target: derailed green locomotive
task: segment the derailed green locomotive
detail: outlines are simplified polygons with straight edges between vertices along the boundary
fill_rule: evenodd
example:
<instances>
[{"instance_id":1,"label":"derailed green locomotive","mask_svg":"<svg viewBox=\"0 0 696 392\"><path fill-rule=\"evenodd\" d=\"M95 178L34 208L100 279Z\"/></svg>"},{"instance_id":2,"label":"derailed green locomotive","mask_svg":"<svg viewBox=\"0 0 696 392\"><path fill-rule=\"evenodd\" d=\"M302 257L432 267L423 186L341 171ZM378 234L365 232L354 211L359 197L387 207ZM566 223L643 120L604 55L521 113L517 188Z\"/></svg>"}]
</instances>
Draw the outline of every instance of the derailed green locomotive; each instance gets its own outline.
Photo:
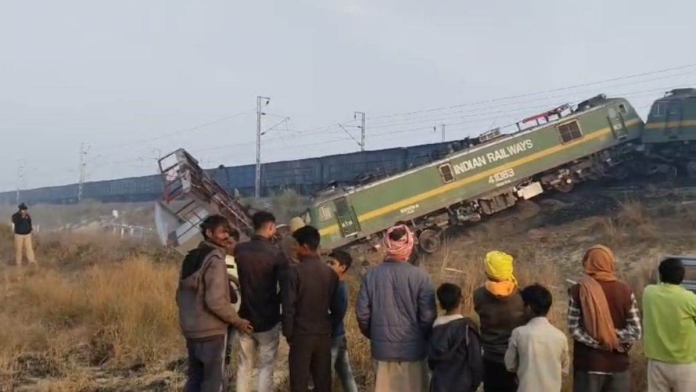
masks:
<instances>
[{"instance_id":1,"label":"derailed green locomotive","mask_svg":"<svg viewBox=\"0 0 696 392\"><path fill-rule=\"evenodd\" d=\"M356 242L377 240L381 232L398 221L407 222L417 233L421 250L434 253L440 246L440 231L451 225L478 221L484 217L513 206L517 201L532 198L548 190L570 191L574 183L587 179L606 176L610 168L617 165L634 153L640 141L643 122L629 102L621 98L609 99L601 95L580 103L574 111L566 105L527 119L522 122L536 121L535 126L505 136L495 132L482 135L477 146L450 155L445 158L363 186L346 189L335 187L318 196L304 219L319 229L322 236L322 247L332 249Z\"/></svg>"},{"instance_id":2,"label":"derailed green locomotive","mask_svg":"<svg viewBox=\"0 0 696 392\"><path fill-rule=\"evenodd\" d=\"M668 172L675 175L680 171L692 177L696 176L696 88L683 88L667 92L664 97L655 101L652 106L647 119L642 136L642 142L645 154L648 159L648 174L658 172Z\"/></svg>"}]
</instances>

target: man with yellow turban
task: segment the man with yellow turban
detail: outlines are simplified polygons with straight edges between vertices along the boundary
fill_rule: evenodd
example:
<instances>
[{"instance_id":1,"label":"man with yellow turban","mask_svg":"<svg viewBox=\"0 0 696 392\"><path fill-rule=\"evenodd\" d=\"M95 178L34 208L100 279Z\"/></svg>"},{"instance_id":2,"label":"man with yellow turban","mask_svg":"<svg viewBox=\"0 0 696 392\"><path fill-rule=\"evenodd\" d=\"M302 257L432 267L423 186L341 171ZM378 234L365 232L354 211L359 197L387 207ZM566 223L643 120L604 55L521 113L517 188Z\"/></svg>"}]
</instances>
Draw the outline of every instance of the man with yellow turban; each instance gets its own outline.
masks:
<instances>
[{"instance_id":1,"label":"man with yellow turban","mask_svg":"<svg viewBox=\"0 0 696 392\"><path fill-rule=\"evenodd\" d=\"M513 272L513 257L505 252L493 251L487 254L484 261L484 265L487 277L486 283L475 291L473 295L475 311L479 315L481 327L481 338L484 354L484 392L515 392L517 388L516 375L507 371L504 360L511 334L514 329L525 324L523 300L518 289L518 284Z\"/></svg>"}]
</instances>

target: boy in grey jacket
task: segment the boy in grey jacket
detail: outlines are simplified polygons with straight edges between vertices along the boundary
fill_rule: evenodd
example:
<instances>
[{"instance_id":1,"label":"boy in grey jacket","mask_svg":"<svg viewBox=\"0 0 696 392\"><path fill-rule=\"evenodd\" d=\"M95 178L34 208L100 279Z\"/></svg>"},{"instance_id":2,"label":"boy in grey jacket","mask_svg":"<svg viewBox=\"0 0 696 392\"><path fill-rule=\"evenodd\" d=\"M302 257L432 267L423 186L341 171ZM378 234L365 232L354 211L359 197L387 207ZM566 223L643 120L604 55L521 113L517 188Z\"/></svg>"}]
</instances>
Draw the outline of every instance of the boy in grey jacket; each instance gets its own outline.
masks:
<instances>
[{"instance_id":1,"label":"boy in grey jacket","mask_svg":"<svg viewBox=\"0 0 696 392\"><path fill-rule=\"evenodd\" d=\"M230 301L230 287L225 264L225 248L228 244L230 229L227 219L219 215L214 215L205 219L201 227L204 240L196 249L190 251L183 262L176 297L179 313L180 326L186 339L189 361L188 378L185 388L185 392L222 392L226 387L224 367L225 363L224 359L228 326L230 325L245 333L251 333L252 329L248 320L240 319Z\"/></svg>"}]
</instances>

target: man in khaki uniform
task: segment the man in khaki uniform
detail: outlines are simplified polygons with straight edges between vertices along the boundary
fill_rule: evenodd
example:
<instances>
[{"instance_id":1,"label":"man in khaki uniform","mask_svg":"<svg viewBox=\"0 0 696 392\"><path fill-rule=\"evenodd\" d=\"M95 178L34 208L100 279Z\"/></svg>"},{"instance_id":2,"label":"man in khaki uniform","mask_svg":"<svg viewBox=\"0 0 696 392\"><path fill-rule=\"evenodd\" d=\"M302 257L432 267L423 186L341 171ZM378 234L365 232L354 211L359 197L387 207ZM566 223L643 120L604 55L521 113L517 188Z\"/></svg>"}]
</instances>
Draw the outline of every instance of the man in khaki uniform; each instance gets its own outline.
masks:
<instances>
[{"instance_id":1,"label":"man in khaki uniform","mask_svg":"<svg viewBox=\"0 0 696 392\"><path fill-rule=\"evenodd\" d=\"M18 206L19 210L18 212L12 215L12 222L14 227L15 237L16 266L22 266L23 253L25 253L29 263L36 266L36 262L32 245L32 239L31 235L32 231L32 225L31 218L28 212L28 207L23 203Z\"/></svg>"}]
</instances>

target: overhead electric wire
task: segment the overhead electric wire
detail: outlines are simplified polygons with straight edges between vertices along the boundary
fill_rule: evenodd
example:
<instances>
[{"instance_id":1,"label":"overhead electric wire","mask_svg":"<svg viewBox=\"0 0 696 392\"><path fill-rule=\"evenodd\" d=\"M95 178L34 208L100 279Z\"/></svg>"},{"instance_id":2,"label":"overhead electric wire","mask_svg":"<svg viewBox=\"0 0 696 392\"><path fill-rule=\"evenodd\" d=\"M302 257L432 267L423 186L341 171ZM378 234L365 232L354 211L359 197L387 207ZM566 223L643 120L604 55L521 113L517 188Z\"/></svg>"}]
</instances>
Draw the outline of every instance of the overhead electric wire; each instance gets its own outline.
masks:
<instances>
[{"instance_id":1,"label":"overhead electric wire","mask_svg":"<svg viewBox=\"0 0 696 392\"><path fill-rule=\"evenodd\" d=\"M379 133L372 134L370 138L377 138L396 134L409 133L432 129L432 125L428 126L424 126L405 130L401 130ZM446 123L445 124L448 131L457 131L458 129L464 127L457 127L457 125L477 123L480 122L486 122L490 119L484 118L476 120ZM661 88L636 92L630 93L623 93L623 97L633 97L648 94L652 94L658 91L664 91L665 87ZM518 123L517 121L498 127L502 129L511 127ZM684 85L677 85L679 86L668 87L665 89L671 89L681 87ZM541 105L536 107L538 108L548 107L549 106ZM577 101L572 104L578 104L581 101Z\"/></svg>"},{"instance_id":2,"label":"overhead electric wire","mask_svg":"<svg viewBox=\"0 0 696 392\"><path fill-rule=\"evenodd\" d=\"M514 99L523 98L550 92L569 90L576 88L596 85L606 83L662 73L688 68L695 68L696 64L687 65L620 77L591 82L519 95L504 97L488 100L467 103L444 107L372 117L367 117L368 121L383 118L400 116L453 109L469 106L480 105ZM336 123L320 127L312 128L305 130L293 130L297 136L309 136L324 133L327 131L340 131L340 125L345 125L356 122L354 119L348 121ZM413 118L389 122L379 122L375 124L371 121L367 128L372 129L390 126L399 126L416 123ZM696 68L694 73L688 72L660 77L646 80L615 85L609 87L614 88L629 85L644 83L682 76L692 75L696 75ZM580 94L582 92L574 92L566 94L541 97L533 99L532 101L540 101L553 99L564 96L572 96ZM438 121L442 117L429 117L425 120L426 117L418 117L414 119L424 118L422 122L433 121ZM510 102L496 106L508 106L520 104L522 102ZM471 113L468 109L467 110L452 113ZM292 135L287 138L293 138L296 136ZM531 100L526 100L523 102L528 102Z\"/></svg>"},{"instance_id":3,"label":"overhead electric wire","mask_svg":"<svg viewBox=\"0 0 696 392\"><path fill-rule=\"evenodd\" d=\"M498 102L511 99L522 98L541 94L554 92L595 85L645 76L673 71L692 67L696 67L696 64L687 64L685 65L663 69L607 79L557 88L538 91L530 93L521 94L498 98L454 105L407 112L398 113L376 116L366 118L369 120L408 115L412 114L436 111L453 108Z\"/></svg>"},{"instance_id":4,"label":"overhead electric wire","mask_svg":"<svg viewBox=\"0 0 696 392\"><path fill-rule=\"evenodd\" d=\"M494 117L484 117L484 118L465 121L451 122L444 123L449 131L458 132L469 129L469 125L484 122L488 122ZM372 133L368 134L370 138L382 138L386 136L430 130L433 128L433 123L429 125L393 131ZM468 117L476 117L482 115L495 115L499 118L501 114L508 114L528 110L550 108L547 104L536 105L480 114L478 112ZM352 139L343 137L320 141L308 144L290 145L291 146L284 145L281 151L321 145L335 144L336 143L354 140ZM666 86L645 90L625 92L616 92L616 94L627 98L664 91L683 86L682 84L675 86ZM209 151L229 149L229 148L253 145L255 142L248 142L195 150L197 151ZM265 145L284 140L298 138L294 135L286 137L278 137L270 139L264 142ZM513 122L499 127L502 129L513 126L517 123ZM268 153L272 153L278 151L273 147L264 149ZM578 103L582 100L574 100L573 105ZM452 118L460 118L463 116L455 116ZM471 130L472 134L479 130Z\"/></svg>"},{"instance_id":5,"label":"overhead electric wire","mask_svg":"<svg viewBox=\"0 0 696 392\"><path fill-rule=\"evenodd\" d=\"M479 132L470 128L471 124L482 122L488 123L492 119L509 119L512 113L539 108L550 107L549 104L529 105L530 102L547 102L557 100L563 97L570 97L569 101L579 101L580 95L587 93L576 90L583 87L606 85L603 89L615 96L634 97L642 92L623 93L611 91L619 87L654 82L660 80L696 75L696 63L681 66L556 88L480 101L413 111L368 117L367 134L368 139L379 139L391 135L430 130L435 125L445 124L448 131L459 133L463 130ZM313 135L338 136L343 132L339 127L355 123L354 119L306 129L299 129L295 127L288 127L289 134L282 135L264 140L264 146L271 145L265 151L272 153L276 152L276 143L282 144L280 151L346 142L352 140L344 137L333 137L328 140L320 140L310 144L286 145L285 140L299 140ZM192 127L186 128L144 139L109 146L97 147L93 150L98 151L121 148L142 144L196 131L254 111L254 109L223 117ZM134 161L153 158L135 157L137 158L103 162L91 166L98 169L116 165L134 165ZM213 151L252 145L256 143L252 141L199 149L193 148L192 151ZM386 129L419 124L428 124L417 127L386 132L374 132L375 129ZM677 71L694 68L694 72L684 72L640 80L635 79ZM662 87L646 91L648 94L669 88ZM692 81L675 87L696 84L696 78ZM74 173L73 168L62 173ZM449 121L452 120L463 120L470 117L468 121ZM513 126L514 122L500 128ZM547 94L566 91L562 94ZM482 113L482 108L487 108L487 112ZM629 80L627 83L615 83ZM102 156L99 160L109 158ZM272 127L264 132L271 131Z\"/></svg>"},{"instance_id":6,"label":"overhead electric wire","mask_svg":"<svg viewBox=\"0 0 696 392\"><path fill-rule=\"evenodd\" d=\"M406 120L373 124L375 123L370 123L370 129L391 127L420 122L433 121L438 121L441 117L426 116L422 117L417 117ZM581 92L580 91L558 95L540 97L517 102L511 102L495 106L499 107L517 105L534 101L540 101L551 100L570 96L574 96L582 94L591 94L590 90L585 90ZM665 76L657 78L626 83L605 87L608 89L646 83L661 80L684 76L696 76L696 68L694 72L689 72ZM456 113L477 113L480 109L473 110L469 109L442 114L444 115L448 115Z\"/></svg>"},{"instance_id":7,"label":"overhead electric wire","mask_svg":"<svg viewBox=\"0 0 696 392\"><path fill-rule=\"evenodd\" d=\"M246 114L250 113L250 111L245 111L230 115L208 122L192 127L182 129L164 134L151 138L134 141L110 146L100 147L95 148L95 150L103 150L116 148L120 148L149 142L159 140L165 138L171 137L176 135L181 134L192 132L217 124L221 123L240 116Z\"/></svg>"},{"instance_id":8,"label":"overhead electric wire","mask_svg":"<svg viewBox=\"0 0 696 392\"><path fill-rule=\"evenodd\" d=\"M455 119L493 115L500 117L501 115L535 109L542 109L550 106L543 103L543 105L526 106L507 110L483 113L473 113L463 116L454 116L445 119ZM399 134L410 133L433 129L433 123L423 126L386 132L368 133L370 139ZM465 121L449 122L444 123L449 131L453 131L458 132L462 129L466 129L465 125L491 121L492 117L484 117L479 119ZM300 136L304 136L321 133L326 133L328 126L313 128L321 130L318 132L295 134L284 136L275 137L264 141L264 145L273 144L276 142L292 139L296 139ZM348 138L331 138L333 139L307 144L284 146L282 150L289 149L293 149L320 145L333 144L344 141L353 140ZM194 149L197 151L210 151L223 150L231 148L254 145L256 142L243 142L226 145L200 149ZM672 87L662 87L643 91L623 92L617 92L616 94L628 97L643 93L652 93L666 90L680 86L674 86ZM140 158L140 157L129 160L124 160L105 164L108 166L131 162ZM277 150L272 147L264 150L271 153ZM559 98L560 96L554 96L552 97L545 97L544 100ZM515 122L508 124L499 128L514 126ZM640 84L638 83L630 83L625 85ZM435 121L439 124L442 121ZM337 122L335 125L341 126Z\"/></svg>"}]
</instances>

